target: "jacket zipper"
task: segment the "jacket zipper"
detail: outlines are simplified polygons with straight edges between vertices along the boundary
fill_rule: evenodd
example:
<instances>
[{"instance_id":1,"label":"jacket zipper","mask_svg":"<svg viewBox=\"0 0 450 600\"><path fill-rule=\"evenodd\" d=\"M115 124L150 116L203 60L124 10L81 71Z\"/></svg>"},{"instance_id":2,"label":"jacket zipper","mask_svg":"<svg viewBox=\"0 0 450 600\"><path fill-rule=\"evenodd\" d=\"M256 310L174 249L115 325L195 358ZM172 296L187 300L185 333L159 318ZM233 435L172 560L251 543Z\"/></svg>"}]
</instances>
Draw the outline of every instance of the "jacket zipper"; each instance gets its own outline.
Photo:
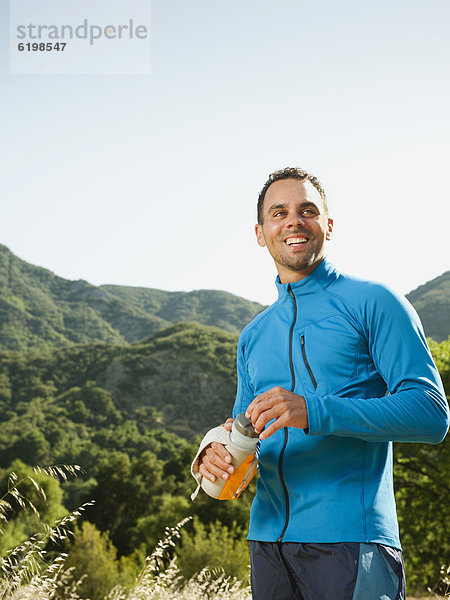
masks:
<instances>
[{"instance_id":1,"label":"jacket zipper","mask_svg":"<svg viewBox=\"0 0 450 600\"><path fill-rule=\"evenodd\" d=\"M317 383L311 368L308 362L306 354L305 343L305 338L303 334L301 337L301 350L304 363L310 376L312 382L315 390L317 387Z\"/></svg>"},{"instance_id":2,"label":"jacket zipper","mask_svg":"<svg viewBox=\"0 0 450 600\"><path fill-rule=\"evenodd\" d=\"M284 442L279 459L279 470L281 483L284 491L286 506L286 520L282 531L277 541L281 542L288 526L290 514L290 502L287 488L283 474L283 459L288 440L288 430L286 426L284 429ZM295 374L292 356L293 336L293 332L297 317L297 305L295 296L290 285L288 285L288 291L294 302L294 317L290 328L289 337L289 362L291 374L291 392L293 392L295 388Z\"/></svg>"}]
</instances>

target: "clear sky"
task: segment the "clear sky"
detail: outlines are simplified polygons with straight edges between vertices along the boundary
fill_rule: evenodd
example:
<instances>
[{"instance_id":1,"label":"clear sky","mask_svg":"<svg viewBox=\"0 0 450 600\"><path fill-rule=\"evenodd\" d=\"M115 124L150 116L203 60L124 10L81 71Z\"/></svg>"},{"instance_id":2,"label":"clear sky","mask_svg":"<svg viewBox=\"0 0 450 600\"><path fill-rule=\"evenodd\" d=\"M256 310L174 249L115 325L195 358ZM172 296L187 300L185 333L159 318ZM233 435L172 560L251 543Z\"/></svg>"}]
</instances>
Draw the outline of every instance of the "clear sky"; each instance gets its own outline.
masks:
<instances>
[{"instance_id":1,"label":"clear sky","mask_svg":"<svg viewBox=\"0 0 450 600\"><path fill-rule=\"evenodd\" d=\"M325 187L335 222L334 241L329 244L329 255L342 271L383 281L403 294L450 268L449 254L450 90L450 3L446 0L379 0L375 2L323 0L152 0L151 73L147 75L15 75L9 74L9 9L7 1L0 2L1 33L0 38L0 241L22 258L66 278L173 290L222 289L266 304L274 300L274 267L265 250L257 247L254 232L256 197L269 172L285 166L299 166L316 175Z\"/></svg>"}]
</instances>

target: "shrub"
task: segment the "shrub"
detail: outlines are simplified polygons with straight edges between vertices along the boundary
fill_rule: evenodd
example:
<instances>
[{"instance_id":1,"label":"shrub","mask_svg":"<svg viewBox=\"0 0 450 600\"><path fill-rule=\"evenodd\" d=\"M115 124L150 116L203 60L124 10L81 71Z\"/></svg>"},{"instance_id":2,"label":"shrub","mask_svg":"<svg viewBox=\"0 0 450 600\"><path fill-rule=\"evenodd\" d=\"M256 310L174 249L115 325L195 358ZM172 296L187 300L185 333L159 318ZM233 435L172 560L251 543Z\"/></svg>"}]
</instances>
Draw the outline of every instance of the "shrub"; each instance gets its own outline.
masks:
<instances>
[{"instance_id":1,"label":"shrub","mask_svg":"<svg viewBox=\"0 0 450 600\"><path fill-rule=\"evenodd\" d=\"M181 533L181 548L176 551L178 564L181 573L186 580L205 569L214 569L221 568L226 576L235 578L242 581L248 582L249 572L249 549L247 541L238 528L234 527L232 531L218 521L206 526L195 517L193 523L193 534L184 529Z\"/></svg>"}]
</instances>

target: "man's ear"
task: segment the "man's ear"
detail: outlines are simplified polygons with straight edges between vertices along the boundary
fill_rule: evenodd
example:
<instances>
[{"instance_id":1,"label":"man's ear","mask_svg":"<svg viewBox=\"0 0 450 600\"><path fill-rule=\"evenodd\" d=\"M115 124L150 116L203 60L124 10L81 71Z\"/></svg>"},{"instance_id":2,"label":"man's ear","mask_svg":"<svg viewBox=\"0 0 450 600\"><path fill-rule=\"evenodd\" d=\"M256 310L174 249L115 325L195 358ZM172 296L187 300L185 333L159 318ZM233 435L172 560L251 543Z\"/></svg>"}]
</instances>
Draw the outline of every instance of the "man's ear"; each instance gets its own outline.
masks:
<instances>
[{"instance_id":1,"label":"man's ear","mask_svg":"<svg viewBox=\"0 0 450 600\"><path fill-rule=\"evenodd\" d=\"M326 240L330 240L332 236L333 227L334 223L333 219L329 218L328 219L328 224L327 229Z\"/></svg>"},{"instance_id":2,"label":"man's ear","mask_svg":"<svg viewBox=\"0 0 450 600\"><path fill-rule=\"evenodd\" d=\"M255 233L257 238L257 242L259 246L264 247L266 246L266 244L263 233L262 226L263 225L257 224L255 226Z\"/></svg>"}]
</instances>

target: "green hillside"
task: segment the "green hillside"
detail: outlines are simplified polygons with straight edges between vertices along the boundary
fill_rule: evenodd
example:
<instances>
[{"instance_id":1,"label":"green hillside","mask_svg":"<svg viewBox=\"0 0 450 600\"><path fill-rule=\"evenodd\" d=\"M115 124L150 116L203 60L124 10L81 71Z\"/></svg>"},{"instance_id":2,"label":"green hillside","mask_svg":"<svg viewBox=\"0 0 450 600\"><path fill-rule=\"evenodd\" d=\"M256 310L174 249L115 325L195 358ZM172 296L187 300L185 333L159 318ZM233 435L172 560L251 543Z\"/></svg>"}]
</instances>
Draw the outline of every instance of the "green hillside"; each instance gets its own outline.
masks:
<instances>
[{"instance_id":1,"label":"green hillside","mask_svg":"<svg viewBox=\"0 0 450 600\"><path fill-rule=\"evenodd\" d=\"M102 531L107 531L120 554L135 553L135 561L143 551L148 554L163 534L166 525L174 525L184 516L197 514L205 524L218 520L234 530L238 536L247 525L251 495L239 503L218 503L203 494L192 504L189 497L195 487L189 468L200 435L230 416L235 394L235 358L237 337L219 329L192 323L179 323L137 343L126 345L93 344L72 346L48 352L30 353L0 350L0 498L8 483L8 468L25 472L24 465L79 464L87 474L64 486L64 504L71 510L85 501L94 500L96 505L85 516ZM0 557L10 542L19 543L29 524L19 516L17 527L13 521L6 537L0 534Z\"/></svg>"},{"instance_id":2,"label":"green hillside","mask_svg":"<svg viewBox=\"0 0 450 600\"><path fill-rule=\"evenodd\" d=\"M413 304L421 319L426 335L438 341L444 341L450 334L450 270L440 276L420 286L406 295L407 299Z\"/></svg>"},{"instance_id":3,"label":"green hillside","mask_svg":"<svg viewBox=\"0 0 450 600\"><path fill-rule=\"evenodd\" d=\"M105 290L135 309L155 316L168 324L173 323L191 321L220 328L235 334L239 333L245 324L251 321L253 317L266 307L260 304L252 302L227 292L216 290L199 290L188 292L170 292L148 288L110 285L101 285L100 289Z\"/></svg>"},{"instance_id":4,"label":"green hillside","mask_svg":"<svg viewBox=\"0 0 450 600\"><path fill-rule=\"evenodd\" d=\"M235 394L235 358L237 337L218 329L191 323L180 323L139 342L124 346L100 344L73 346L45 353L23 353L0 350L0 418L2 425L0 436L0 464L4 465L14 458L29 459L39 462L58 461L81 461L80 454L94 431L105 426L109 426L108 436L112 436L113 427L130 419L139 427L152 429L159 428L190 438L230 416ZM40 429L46 442L43 446L45 452L41 457L37 449L32 452L25 450L27 434L33 437L35 428ZM70 453L65 441L52 448L53 426L66 411L61 437L70 436ZM93 399L90 389L94 385L104 400Z\"/></svg>"},{"instance_id":5,"label":"green hillside","mask_svg":"<svg viewBox=\"0 0 450 600\"><path fill-rule=\"evenodd\" d=\"M263 306L225 292L204 290L186 293L120 286L94 286L83 280L72 281L56 276L49 270L32 265L20 259L4 246L0 245L0 347L15 350L44 350L76 344L98 342L118 345L137 341L177 322L190 321L216 326L232 333L239 333L243 326L262 310Z\"/></svg>"}]
</instances>

